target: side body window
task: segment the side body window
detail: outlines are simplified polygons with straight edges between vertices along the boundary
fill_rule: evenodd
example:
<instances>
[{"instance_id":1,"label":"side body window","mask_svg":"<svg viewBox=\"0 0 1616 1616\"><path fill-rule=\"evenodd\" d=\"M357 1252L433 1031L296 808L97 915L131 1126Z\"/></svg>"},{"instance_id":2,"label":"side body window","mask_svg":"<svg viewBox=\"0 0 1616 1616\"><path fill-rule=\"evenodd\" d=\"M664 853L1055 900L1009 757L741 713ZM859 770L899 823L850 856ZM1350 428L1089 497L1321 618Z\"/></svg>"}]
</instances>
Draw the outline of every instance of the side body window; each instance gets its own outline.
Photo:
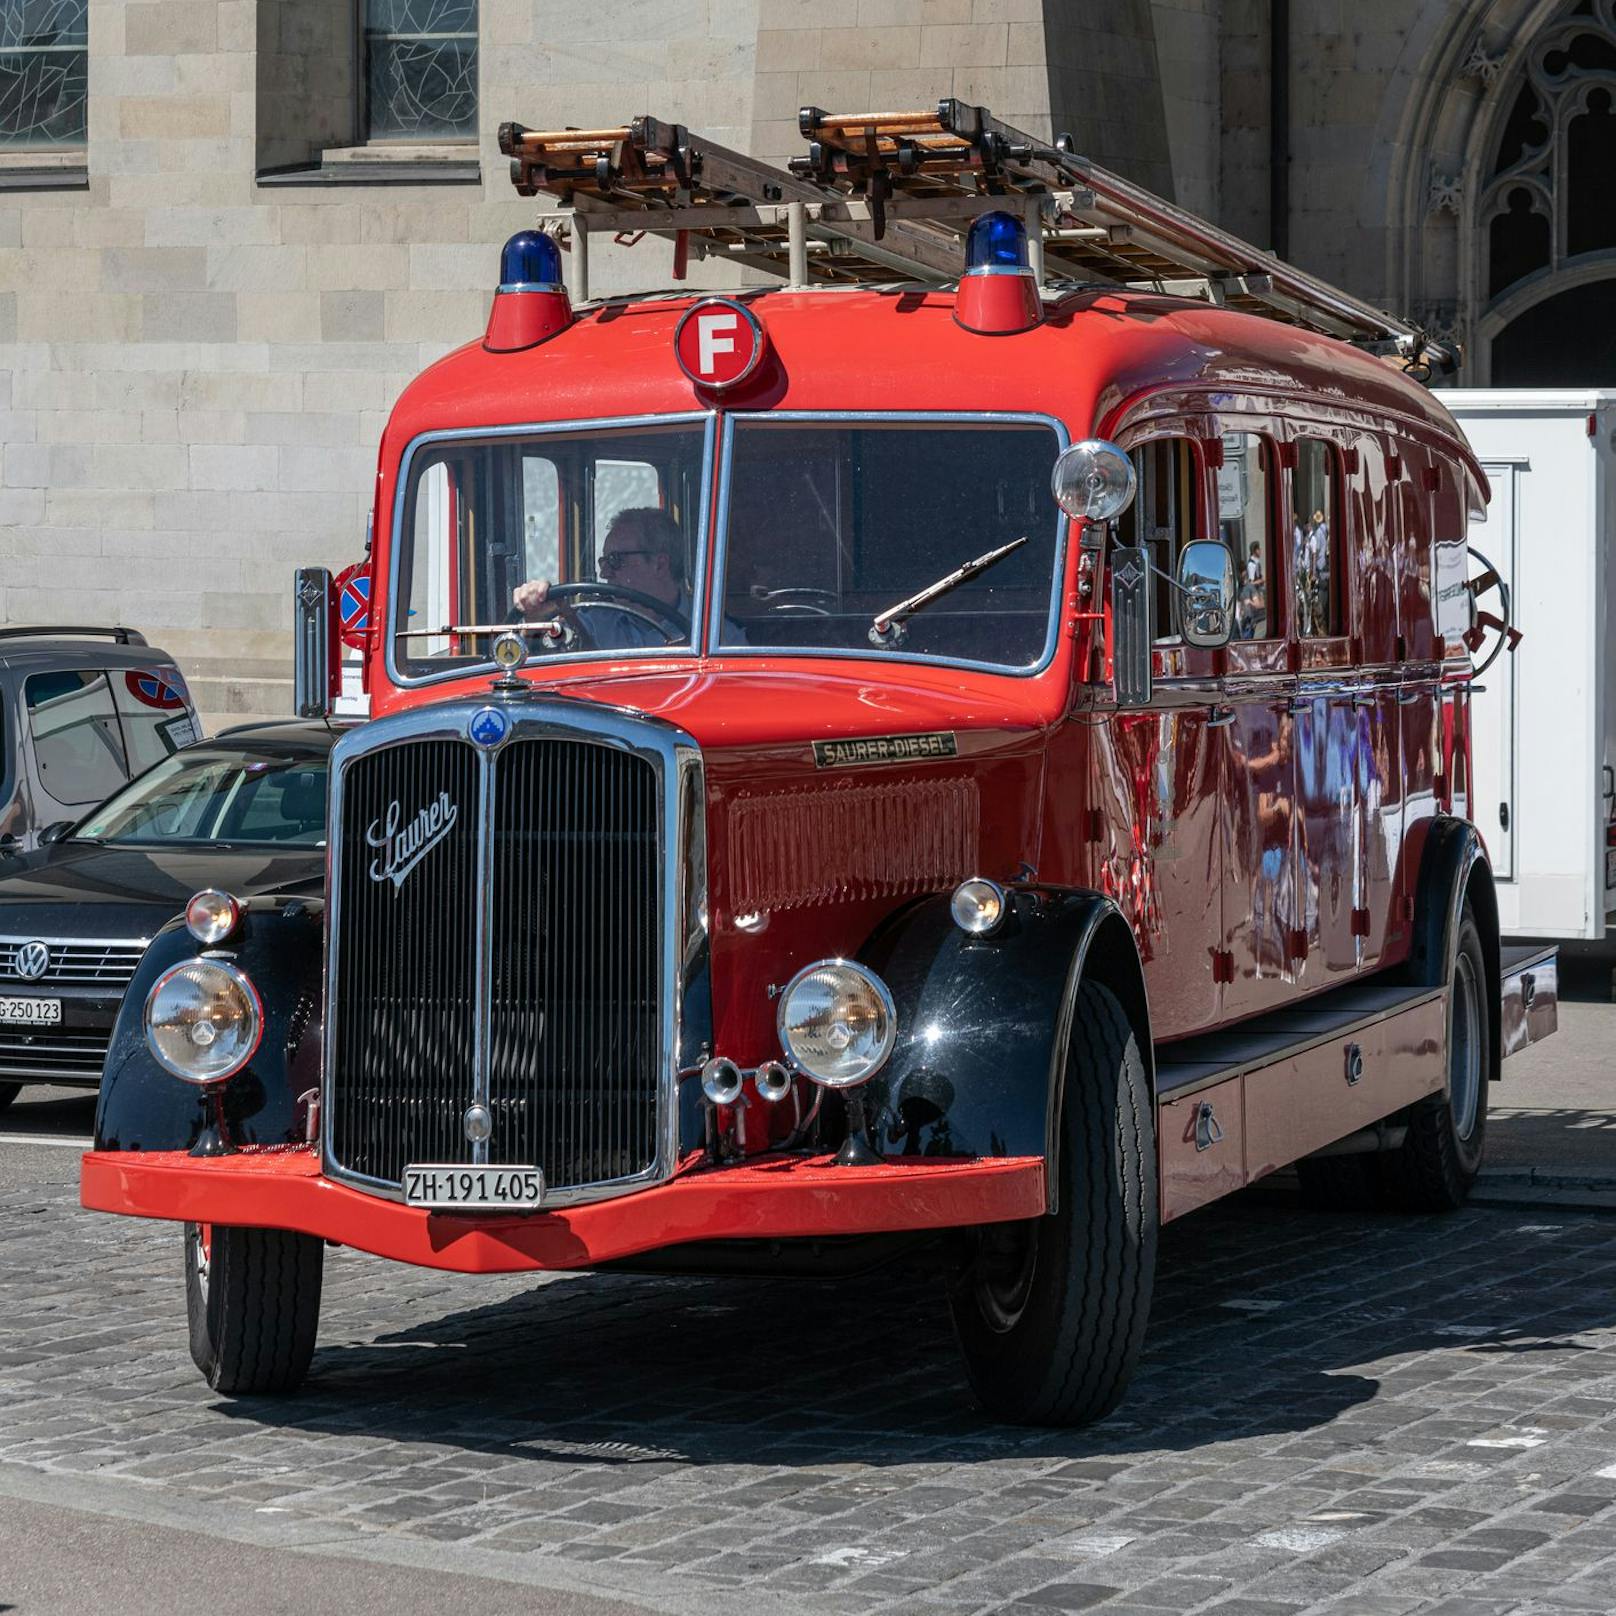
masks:
<instances>
[{"instance_id":1,"label":"side body window","mask_svg":"<svg viewBox=\"0 0 1616 1616\"><path fill-rule=\"evenodd\" d=\"M129 769L107 674L97 671L60 671L30 676L25 683L25 704L40 780L54 800L69 807L97 803L126 782Z\"/></svg>"},{"instance_id":2,"label":"side body window","mask_svg":"<svg viewBox=\"0 0 1616 1616\"><path fill-rule=\"evenodd\" d=\"M1289 527L1292 584L1297 632L1304 638L1339 636L1347 632L1343 570L1342 489L1338 450L1323 440L1308 439L1298 442Z\"/></svg>"},{"instance_id":3,"label":"side body window","mask_svg":"<svg viewBox=\"0 0 1616 1616\"><path fill-rule=\"evenodd\" d=\"M1217 474L1219 530L1234 559L1237 588L1234 637L1248 641L1276 637L1281 630L1270 584L1275 577L1269 494L1272 478L1272 448L1266 439L1255 434L1227 432L1222 435L1222 461Z\"/></svg>"},{"instance_id":4,"label":"side body window","mask_svg":"<svg viewBox=\"0 0 1616 1616\"><path fill-rule=\"evenodd\" d=\"M1195 446L1189 439L1163 439L1138 446L1130 453L1138 481L1137 496L1118 523L1118 541L1125 546L1145 545L1156 569L1154 611L1156 643L1176 641L1180 635L1178 595L1172 584L1181 548L1196 537L1199 475Z\"/></svg>"}]
</instances>

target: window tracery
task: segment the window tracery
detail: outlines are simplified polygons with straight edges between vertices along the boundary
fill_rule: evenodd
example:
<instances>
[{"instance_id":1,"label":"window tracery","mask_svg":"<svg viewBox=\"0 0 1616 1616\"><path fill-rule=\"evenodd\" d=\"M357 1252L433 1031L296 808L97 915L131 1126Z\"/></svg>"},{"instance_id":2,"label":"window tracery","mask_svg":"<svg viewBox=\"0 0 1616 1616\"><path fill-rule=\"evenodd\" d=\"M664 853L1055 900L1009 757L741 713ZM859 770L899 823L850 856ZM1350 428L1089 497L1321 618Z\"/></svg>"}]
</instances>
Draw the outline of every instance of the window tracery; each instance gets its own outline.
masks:
<instances>
[{"instance_id":1,"label":"window tracery","mask_svg":"<svg viewBox=\"0 0 1616 1616\"><path fill-rule=\"evenodd\" d=\"M0 149L48 149L84 145L87 84L87 0L0 0Z\"/></svg>"},{"instance_id":2,"label":"window tracery","mask_svg":"<svg viewBox=\"0 0 1616 1616\"><path fill-rule=\"evenodd\" d=\"M1537 39L1523 65L1520 82L1501 132L1480 201L1479 221L1485 234L1488 296L1495 299L1530 276L1562 269L1570 258L1616 248L1616 220L1601 193L1616 162L1616 0L1578 0Z\"/></svg>"}]
</instances>

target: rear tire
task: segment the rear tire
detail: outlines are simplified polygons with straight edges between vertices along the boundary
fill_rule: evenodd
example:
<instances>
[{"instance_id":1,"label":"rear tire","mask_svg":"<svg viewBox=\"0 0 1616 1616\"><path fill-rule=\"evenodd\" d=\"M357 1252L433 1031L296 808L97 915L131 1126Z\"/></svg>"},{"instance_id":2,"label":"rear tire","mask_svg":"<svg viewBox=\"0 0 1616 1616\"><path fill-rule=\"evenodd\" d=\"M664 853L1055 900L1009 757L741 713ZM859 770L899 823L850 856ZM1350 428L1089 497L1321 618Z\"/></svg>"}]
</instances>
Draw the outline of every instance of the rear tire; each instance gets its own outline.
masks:
<instances>
[{"instance_id":1,"label":"rear tire","mask_svg":"<svg viewBox=\"0 0 1616 1616\"><path fill-rule=\"evenodd\" d=\"M0 1083L0 1114L7 1110L20 1092L21 1084L13 1083Z\"/></svg>"},{"instance_id":2,"label":"rear tire","mask_svg":"<svg viewBox=\"0 0 1616 1616\"><path fill-rule=\"evenodd\" d=\"M1449 978L1447 1054L1448 1068L1445 1092L1415 1106L1408 1115L1408 1132L1402 1148L1376 1159L1388 1204L1410 1212L1452 1211L1463 1205L1479 1173L1484 1153L1491 1061L1491 1021L1487 996L1488 977L1480 933L1468 903L1461 914L1457 945Z\"/></svg>"},{"instance_id":3,"label":"rear tire","mask_svg":"<svg viewBox=\"0 0 1616 1616\"><path fill-rule=\"evenodd\" d=\"M961 1276L952 1296L953 1315L973 1391L990 1414L1019 1423L1074 1426L1101 1419L1121 1400L1142 1346L1152 1293L1159 1215L1153 1102L1135 1035L1117 999L1104 986L1085 982L1079 987L1067 1057L1060 1127L1058 1211L1051 1217L979 1230L976 1259Z\"/></svg>"},{"instance_id":4,"label":"rear tire","mask_svg":"<svg viewBox=\"0 0 1616 1616\"><path fill-rule=\"evenodd\" d=\"M231 1395L277 1394L296 1390L305 1378L315 1346L322 1288L324 1244L316 1237L280 1230L186 1223L184 1231L185 1280L191 1356L212 1389Z\"/></svg>"}]
</instances>

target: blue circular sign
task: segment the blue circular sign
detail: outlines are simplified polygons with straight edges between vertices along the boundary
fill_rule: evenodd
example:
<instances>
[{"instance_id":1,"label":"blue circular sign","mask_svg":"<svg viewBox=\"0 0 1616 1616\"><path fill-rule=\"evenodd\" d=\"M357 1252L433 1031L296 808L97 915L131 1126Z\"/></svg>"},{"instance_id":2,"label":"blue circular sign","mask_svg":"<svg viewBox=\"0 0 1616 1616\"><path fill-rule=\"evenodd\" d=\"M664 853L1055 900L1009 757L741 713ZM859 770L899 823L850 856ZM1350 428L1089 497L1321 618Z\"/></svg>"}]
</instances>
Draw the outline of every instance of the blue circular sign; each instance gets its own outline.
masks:
<instances>
[{"instance_id":1,"label":"blue circular sign","mask_svg":"<svg viewBox=\"0 0 1616 1616\"><path fill-rule=\"evenodd\" d=\"M505 713L494 707L484 707L476 712L469 721L467 733L470 739L479 746L490 747L496 746L506 738L510 729L510 721Z\"/></svg>"}]
</instances>

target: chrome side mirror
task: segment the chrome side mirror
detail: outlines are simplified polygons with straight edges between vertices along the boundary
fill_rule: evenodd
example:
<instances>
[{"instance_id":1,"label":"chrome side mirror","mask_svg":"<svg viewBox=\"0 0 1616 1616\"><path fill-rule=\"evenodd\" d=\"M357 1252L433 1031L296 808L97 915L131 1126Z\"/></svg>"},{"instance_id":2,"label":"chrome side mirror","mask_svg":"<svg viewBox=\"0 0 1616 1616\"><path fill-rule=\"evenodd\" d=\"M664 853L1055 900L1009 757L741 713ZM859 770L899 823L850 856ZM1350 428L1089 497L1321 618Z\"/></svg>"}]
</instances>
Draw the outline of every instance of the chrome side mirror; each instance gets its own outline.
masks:
<instances>
[{"instance_id":1,"label":"chrome side mirror","mask_svg":"<svg viewBox=\"0 0 1616 1616\"><path fill-rule=\"evenodd\" d=\"M1187 645L1203 648L1217 648L1228 644L1232 634L1232 615L1235 602L1235 574L1233 558L1227 546L1218 541L1205 540L1188 543L1180 553L1176 581L1179 597L1182 636Z\"/></svg>"}]
</instances>

